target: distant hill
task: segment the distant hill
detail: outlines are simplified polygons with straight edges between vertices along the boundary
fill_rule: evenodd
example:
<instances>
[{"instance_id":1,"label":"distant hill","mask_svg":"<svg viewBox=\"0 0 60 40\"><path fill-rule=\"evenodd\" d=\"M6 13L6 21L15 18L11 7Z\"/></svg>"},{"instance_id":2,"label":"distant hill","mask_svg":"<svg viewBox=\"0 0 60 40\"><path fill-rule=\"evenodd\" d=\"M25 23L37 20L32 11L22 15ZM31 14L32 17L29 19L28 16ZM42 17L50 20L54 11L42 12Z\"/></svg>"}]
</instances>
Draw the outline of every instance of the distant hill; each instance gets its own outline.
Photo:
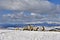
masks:
<instances>
[{"instance_id":1,"label":"distant hill","mask_svg":"<svg viewBox=\"0 0 60 40\"><path fill-rule=\"evenodd\" d=\"M10 27L22 27L30 25L28 24L0 24L0 26L5 28ZM31 24L31 25L36 26L45 26L49 27L56 26L60 26L60 24L52 23L48 24L50 23L39 23L35 24Z\"/></svg>"}]
</instances>

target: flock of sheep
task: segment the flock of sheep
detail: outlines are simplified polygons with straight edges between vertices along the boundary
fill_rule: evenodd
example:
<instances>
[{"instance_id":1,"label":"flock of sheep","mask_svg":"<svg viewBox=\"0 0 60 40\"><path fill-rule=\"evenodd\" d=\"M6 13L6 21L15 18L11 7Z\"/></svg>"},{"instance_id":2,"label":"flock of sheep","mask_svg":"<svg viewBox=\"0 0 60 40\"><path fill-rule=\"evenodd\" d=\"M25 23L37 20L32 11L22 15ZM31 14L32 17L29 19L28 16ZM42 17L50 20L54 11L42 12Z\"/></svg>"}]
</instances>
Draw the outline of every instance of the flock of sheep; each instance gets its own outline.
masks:
<instances>
[{"instance_id":1,"label":"flock of sheep","mask_svg":"<svg viewBox=\"0 0 60 40\"><path fill-rule=\"evenodd\" d=\"M26 27L23 27L22 29L23 31L27 30L28 31L37 31L41 29L38 27L34 27L30 25ZM45 31L45 27L43 27L42 26L41 31ZM16 30L22 30L18 28L17 28Z\"/></svg>"},{"instance_id":2,"label":"flock of sheep","mask_svg":"<svg viewBox=\"0 0 60 40\"><path fill-rule=\"evenodd\" d=\"M20 29L18 28L14 29L16 30L20 30L27 31L25 30L30 31L51 31L60 32L60 30L51 30L53 29L49 30L46 30L44 26L40 27L34 27L30 25L27 26Z\"/></svg>"}]
</instances>

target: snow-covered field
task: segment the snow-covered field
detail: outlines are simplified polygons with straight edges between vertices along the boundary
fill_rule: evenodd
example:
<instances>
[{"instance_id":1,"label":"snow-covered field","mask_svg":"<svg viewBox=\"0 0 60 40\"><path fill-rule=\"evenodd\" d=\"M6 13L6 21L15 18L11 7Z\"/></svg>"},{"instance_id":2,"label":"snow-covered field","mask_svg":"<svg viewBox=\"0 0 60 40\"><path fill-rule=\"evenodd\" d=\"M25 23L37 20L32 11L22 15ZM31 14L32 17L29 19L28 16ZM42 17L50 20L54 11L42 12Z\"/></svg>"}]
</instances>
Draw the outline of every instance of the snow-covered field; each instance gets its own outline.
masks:
<instances>
[{"instance_id":1,"label":"snow-covered field","mask_svg":"<svg viewBox=\"0 0 60 40\"><path fill-rule=\"evenodd\" d=\"M60 32L48 32L36 31L26 31L14 30L0 30L0 40L60 40Z\"/></svg>"}]
</instances>

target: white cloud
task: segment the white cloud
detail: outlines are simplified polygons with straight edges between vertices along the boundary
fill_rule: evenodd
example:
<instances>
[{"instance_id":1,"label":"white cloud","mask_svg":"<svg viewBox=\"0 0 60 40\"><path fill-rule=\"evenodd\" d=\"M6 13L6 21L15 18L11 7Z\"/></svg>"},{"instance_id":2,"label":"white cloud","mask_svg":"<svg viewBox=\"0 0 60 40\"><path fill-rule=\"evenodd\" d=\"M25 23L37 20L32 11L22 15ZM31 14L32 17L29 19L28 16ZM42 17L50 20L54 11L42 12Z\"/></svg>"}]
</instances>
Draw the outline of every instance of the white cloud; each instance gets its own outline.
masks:
<instances>
[{"instance_id":1,"label":"white cloud","mask_svg":"<svg viewBox=\"0 0 60 40\"><path fill-rule=\"evenodd\" d=\"M60 12L60 5L56 5L52 3L47 0L1 0L3 1L0 0L0 7L3 9L13 10L17 10L21 12L20 13L16 13L10 14L11 13L7 14L4 14L3 17L3 21L5 18L5 23L6 21L11 22L27 22L32 23L33 21L33 23L37 22L35 23L42 22L47 22L47 21L51 22L49 21L54 22L59 22L60 20L60 16L59 18ZM28 11L31 12L29 16L25 15L24 12L24 11Z\"/></svg>"},{"instance_id":2,"label":"white cloud","mask_svg":"<svg viewBox=\"0 0 60 40\"><path fill-rule=\"evenodd\" d=\"M19 18L23 16L24 16L23 12L19 12L21 13L10 14L11 13L7 14L4 14L2 15L4 19L5 18L9 17L13 19L15 18Z\"/></svg>"},{"instance_id":3,"label":"white cloud","mask_svg":"<svg viewBox=\"0 0 60 40\"><path fill-rule=\"evenodd\" d=\"M35 13L31 13L32 16L38 15Z\"/></svg>"},{"instance_id":4,"label":"white cloud","mask_svg":"<svg viewBox=\"0 0 60 40\"><path fill-rule=\"evenodd\" d=\"M54 9L54 4L53 4L46 0L2 0L4 1L0 1L0 6L4 8L4 9L15 10L25 11L36 12L42 13L50 11L50 10Z\"/></svg>"},{"instance_id":5,"label":"white cloud","mask_svg":"<svg viewBox=\"0 0 60 40\"><path fill-rule=\"evenodd\" d=\"M38 23L42 23L44 22L37 21L35 22L27 22L24 24L34 24Z\"/></svg>"}]
</instances>

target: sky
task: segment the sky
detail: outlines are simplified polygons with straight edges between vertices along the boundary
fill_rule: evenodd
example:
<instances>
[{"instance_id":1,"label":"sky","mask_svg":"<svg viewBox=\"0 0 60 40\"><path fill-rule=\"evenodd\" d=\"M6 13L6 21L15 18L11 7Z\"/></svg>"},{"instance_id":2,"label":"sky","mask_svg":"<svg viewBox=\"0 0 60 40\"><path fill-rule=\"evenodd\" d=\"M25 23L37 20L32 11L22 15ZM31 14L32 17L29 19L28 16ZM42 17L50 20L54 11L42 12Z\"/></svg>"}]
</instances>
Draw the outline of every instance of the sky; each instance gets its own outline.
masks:
<instances>
[{"instance_id":1,"label":"sky","mask_svg":"<svg viewBox=\"0 0 60 40\"><path fill-rule=\"evenodd\" d=\"M0 24L7 23L14 23L12 24L19 23L19 24L26 23L45 23L43 22L52 23L59 23L60 25L60 0L0 0Z\"/></svg>"}]
</instances>

